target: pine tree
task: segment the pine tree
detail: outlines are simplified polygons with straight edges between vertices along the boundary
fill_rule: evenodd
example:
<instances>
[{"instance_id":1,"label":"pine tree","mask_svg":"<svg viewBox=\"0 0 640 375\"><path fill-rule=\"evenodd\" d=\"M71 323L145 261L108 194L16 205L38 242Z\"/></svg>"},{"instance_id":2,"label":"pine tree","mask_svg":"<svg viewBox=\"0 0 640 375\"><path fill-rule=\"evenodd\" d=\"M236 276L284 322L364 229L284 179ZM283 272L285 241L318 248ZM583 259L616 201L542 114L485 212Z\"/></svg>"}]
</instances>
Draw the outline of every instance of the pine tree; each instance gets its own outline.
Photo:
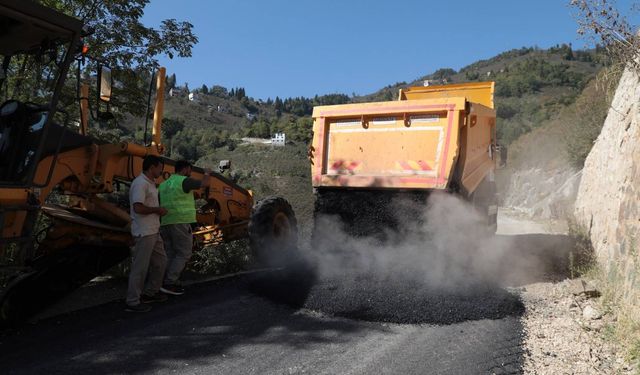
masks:
<instances>
[{"instance_id":1,"label":"pine tree","mask_svg":"<svg viewBox=\"0 0 640 375\"><path fill-rule=\"evenodd\" d=\"M167 77L166 84L167 89L172 89L176 87L176 76L175 74L171 74L171 75Z\"/></svg>"},{"instance_id":2,"label":"pine tree","mask_svg":"<svg viewBox=\"0 0 640 375\"><path fill-rule=\"evenodd\" d=\"M281 111L283 106L283 104L282 100L278 97L275 98L274 107L276 111Z\"/></svg>"}]
</instances>

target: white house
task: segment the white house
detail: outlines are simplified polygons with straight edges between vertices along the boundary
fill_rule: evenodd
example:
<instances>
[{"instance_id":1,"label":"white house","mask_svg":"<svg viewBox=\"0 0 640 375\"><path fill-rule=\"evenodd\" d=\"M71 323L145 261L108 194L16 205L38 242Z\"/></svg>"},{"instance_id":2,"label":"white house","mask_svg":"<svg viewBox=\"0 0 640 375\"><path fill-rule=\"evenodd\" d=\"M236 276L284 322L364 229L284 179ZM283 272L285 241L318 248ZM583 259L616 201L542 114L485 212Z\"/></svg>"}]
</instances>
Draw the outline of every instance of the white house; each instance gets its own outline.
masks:
<instances>
[{"instance_id":1,"label":"white house","mask_svg":"<svg viewBox=\"0 0 640 375\"><path fill-rule=\"evenodd\" d=\"M171 88L169 91L169 95L170 97L174 97L183 96L184 94L184 90L185 89L176 87L177 88Z\"/></svg>"},{"instance_id":2,"label":"white house","mask_svg":"<svg viewBox=\"0 0 640 375\"><path fill-rule=\"evenodd\" d=\"M286 140L286 138L285 133L276 133L272 135L271 140L271 144L277 146L285 146Z\"/></svg>"}]
</instances>

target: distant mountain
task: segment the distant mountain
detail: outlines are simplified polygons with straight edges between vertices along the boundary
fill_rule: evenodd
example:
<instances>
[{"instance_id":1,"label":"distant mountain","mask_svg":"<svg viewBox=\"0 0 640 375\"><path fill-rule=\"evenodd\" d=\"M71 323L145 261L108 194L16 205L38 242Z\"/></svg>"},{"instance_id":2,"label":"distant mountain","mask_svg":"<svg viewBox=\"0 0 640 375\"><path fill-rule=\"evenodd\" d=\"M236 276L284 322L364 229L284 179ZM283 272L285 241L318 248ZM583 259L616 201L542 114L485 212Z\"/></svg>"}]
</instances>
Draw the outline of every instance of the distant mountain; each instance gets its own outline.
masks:
<instances>
[{"instance_id":1,"label":"distant mountain","mask_svg":"<svg viewBox=\"0 0 640 375\"><path fill-rule=\"evenodd\" d=\"M264 101L254 99L247 95L244 88L226 88L219 86L203 87L195 89L175 87L175 75L168 79L168 88L174 89L166 92L165 118L180 125L164 135L171 138L174 151L181 149L180 155L194 159L204 156L207 148L225 146L234 148L242 136L266 137L277 131L286 131L290 140L306 142L310 139L311 131L310 115L315 105L336 104L356 102L395 100L400 88L411 86L421 86L428 80L435 84L496 80L496 105L498 120L498 136L501 143L508 144L558 114L564 108L571 104L604 65L603 54L598 50L572 50L569 45L558 45L549 49L525 48L511 50L486 60L480 60L457 71L449 68L443 68L409 82L400 82L385 87L372 94L353 97L342 94L335 94L305 98L275 98ZM129 119L124 125L140 139L144 119Z\"/></svg>"}]
</instances>

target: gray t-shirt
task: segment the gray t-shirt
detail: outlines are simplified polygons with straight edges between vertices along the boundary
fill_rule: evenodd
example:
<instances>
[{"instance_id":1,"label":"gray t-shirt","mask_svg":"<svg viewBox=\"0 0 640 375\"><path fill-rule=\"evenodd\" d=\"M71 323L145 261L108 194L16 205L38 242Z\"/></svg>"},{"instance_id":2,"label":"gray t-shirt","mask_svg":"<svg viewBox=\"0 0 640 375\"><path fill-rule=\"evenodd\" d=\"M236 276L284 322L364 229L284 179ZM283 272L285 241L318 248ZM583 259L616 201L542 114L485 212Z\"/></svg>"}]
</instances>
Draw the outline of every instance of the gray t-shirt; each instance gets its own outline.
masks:
<instances>
[{"instance_id":1,"label":"gray t-shirt","mask_svg":"<svg viewBox=\"0 0 640 375\"><path fill-rule=\"evenodd\" d=\"M132 219L131 232L134 237L151 235L159 233L160 223L160 217L156 214L150 214L146 215L138 214L134 211L134 203L141 203L148 207L159 207L158 191L155 182L151 180L142 173L134 179L130 187L129 193L130 203L130 214Z\"/></svg>"}]
</instances>

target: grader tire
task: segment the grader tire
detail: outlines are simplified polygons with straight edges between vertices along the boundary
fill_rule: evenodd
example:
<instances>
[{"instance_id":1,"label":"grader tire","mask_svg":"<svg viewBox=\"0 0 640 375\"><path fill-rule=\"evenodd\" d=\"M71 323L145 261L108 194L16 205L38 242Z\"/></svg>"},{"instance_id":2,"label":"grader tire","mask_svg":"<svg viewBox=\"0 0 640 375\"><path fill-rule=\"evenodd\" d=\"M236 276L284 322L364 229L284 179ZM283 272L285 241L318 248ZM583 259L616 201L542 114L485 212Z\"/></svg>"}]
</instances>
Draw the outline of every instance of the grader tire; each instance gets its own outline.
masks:
<instances>
[{"instance_id":1,"label":"grader tire","mask_svg":"<svg viewBox=\"0 0 640 375\"><path fill-rule=\"evenodd\" d=\"M252 212L251 218L248 229L249 233L250 247L252 252L259 264L269 267L283 267L295 261L297 256L297 221L293 210L290 204L284 198L278 197L268 197L258 202Z\"/></svg>"}]
</instances>

